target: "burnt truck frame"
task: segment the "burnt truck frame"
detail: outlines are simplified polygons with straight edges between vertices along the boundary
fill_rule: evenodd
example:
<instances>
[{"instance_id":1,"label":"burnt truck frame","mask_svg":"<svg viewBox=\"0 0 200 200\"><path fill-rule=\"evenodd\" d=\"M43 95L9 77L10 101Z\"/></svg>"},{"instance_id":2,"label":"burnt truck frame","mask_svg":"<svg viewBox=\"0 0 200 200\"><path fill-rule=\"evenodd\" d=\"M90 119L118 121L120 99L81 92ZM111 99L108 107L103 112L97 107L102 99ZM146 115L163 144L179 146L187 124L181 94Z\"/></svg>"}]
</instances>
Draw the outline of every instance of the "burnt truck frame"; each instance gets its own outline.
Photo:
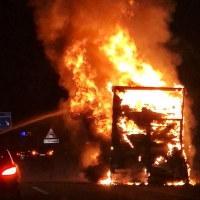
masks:
<instances>
[{"instance_id":1,"label":"burnt truck frame","mask_svg":"<svg viewBox=\"0 0 200 200\"><path fill-rule=\"evenodd\" d=\"M112 130L111 137L112 143L110 159L110 163L111 179L113 183L120 184L129 182L133 183L156 184L166 184L170 182L173 183L181 181L188 184L188 170L186 161L183 150L183 116L185 88L161 87L140 87L118 86L113 86L113 103L112 126ZM128 105L121 105L123 98L119 98L119 93L124 94L128 91L152 92L152 96L157 91L163 91L173 95L178 95L182 98L180 107L181 113L179 118L174 117L171 114L170 118L163 114L152 111L152 109L145 106L139 110L130 108ZM120 117L124 117L140 127L142 134L138 133L129 134L129 132L125 131L120 127L118 122ZM179 148L174 147L170 154L169 151L168 144L175 144L175 140L179 142L180 146ZM155 159L159 157L164 160L158 164L155 164ZM176 137L170 132L176 131ZM155 98L159 98L156 95ZM130 132L135 130L129 130Z\"/></svg>"}]
</instances>

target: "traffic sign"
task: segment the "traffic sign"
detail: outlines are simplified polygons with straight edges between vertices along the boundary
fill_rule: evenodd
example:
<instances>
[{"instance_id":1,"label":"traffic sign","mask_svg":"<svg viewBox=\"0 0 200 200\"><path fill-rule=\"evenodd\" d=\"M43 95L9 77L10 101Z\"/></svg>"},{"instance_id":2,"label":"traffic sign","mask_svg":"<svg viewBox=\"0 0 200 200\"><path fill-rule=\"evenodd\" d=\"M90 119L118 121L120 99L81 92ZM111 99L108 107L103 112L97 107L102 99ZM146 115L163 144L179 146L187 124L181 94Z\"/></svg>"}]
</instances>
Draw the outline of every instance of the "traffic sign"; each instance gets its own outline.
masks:
<instances>
[{"instance_id":1,"label":"traffic sign","mask_svg":"<svg viewBox=\"0 0 200 200\"><path fill-rule=\"evenodd\" d=\"M47 144L52 143L50 144L55 143L59 143L59 139L44 139L44 143Z\"/></svg>"},{"instance_id":2,"label":"traffic sign","mask_svg":"<svg viewBox=\"0 0 200 200\"><path fill-rule=\"evenodd\" d=\"M52 128L51 128L46 136L46 138L57 138Z\"/></svg>"},{"instance_id":3,"label":"traffic sign","mask_svg":"<svg viewBox=\"0 0 200 200\"><path fill-rule=\"evenodd\" d=\"M50 143L59 143L59 140L55 134L53 130L54 129L50 129L44 140L44 142L45 144Z\"/></svg>"},{"instance_id":4,"label":"traffic sign","mask_svg":"<svg viewBox=\"0 0 200 200\"><path fill-rule=\"evenodd\" d=\"M13 128L12 127L11 112L0 112L0 130L5 130Z\"/></svg>"}]
</instances>

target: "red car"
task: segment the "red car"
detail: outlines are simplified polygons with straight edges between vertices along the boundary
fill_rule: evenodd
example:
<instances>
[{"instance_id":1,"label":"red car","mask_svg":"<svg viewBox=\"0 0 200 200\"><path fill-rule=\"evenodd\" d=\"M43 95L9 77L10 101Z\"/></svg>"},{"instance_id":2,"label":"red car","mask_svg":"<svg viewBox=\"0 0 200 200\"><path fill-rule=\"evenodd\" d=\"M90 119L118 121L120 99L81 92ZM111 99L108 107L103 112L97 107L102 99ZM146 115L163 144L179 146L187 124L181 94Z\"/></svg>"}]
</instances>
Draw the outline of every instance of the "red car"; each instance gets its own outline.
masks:
<instances>
[{"instance_id":1,"label":"red car","mask_svg":"<svg viewBox=\"0 0 200 200\"><path fill-rule=\"evenodd\" d=\"M20 190L21 174L18 165L14 162L10 152L9 151L6 147L0 146L0 199L7 198L15 200L19 200L20 198Z\"/></svg>"}]
</instances>

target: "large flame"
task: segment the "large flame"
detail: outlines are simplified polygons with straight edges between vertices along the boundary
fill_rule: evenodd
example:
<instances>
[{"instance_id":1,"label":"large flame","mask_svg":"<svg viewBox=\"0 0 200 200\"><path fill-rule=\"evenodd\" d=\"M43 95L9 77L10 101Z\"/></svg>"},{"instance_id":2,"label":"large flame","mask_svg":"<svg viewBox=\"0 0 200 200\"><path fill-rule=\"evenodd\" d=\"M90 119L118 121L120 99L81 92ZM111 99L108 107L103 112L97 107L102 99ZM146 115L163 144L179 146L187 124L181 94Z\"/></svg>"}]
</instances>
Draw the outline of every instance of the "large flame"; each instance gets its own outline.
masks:
<instances>
[{"instance_id":1,"label":"large flame","mask_svg":"<svg viewBox=\"0 0 200 200\"><path fill-rule=\"evenodd\" d=\"M117 27L113 35L105 37L102 45L100 48L101 50L112 64L113 66L116 70L116 72L121 74L118 81L118 85L128 85L133 84L131 85L154 86L165 86L166 84L165 82L161 80L162 78L162 74L158 71L153 70L152 66L147 63L144 62L138 55L137 49L135 44L133 40L131 40L129 36L127 31L119 27Z\"/></svg>"},{"instance_id":2,"label":"large flame","mask_svg":"<svg viewBox=\"0 0 200 200\"><path fill-rule=\"evenodd\" d=\"M176 66L179 62L179 57L166 49L164 45L170 38L170 34L167 27L170 20L170 15L174 8L171 1L141 1L133 0L135 1L119 0L114 2L109 0L95 1L76 1L70 2L62 0L57 0L50 3L43 4L39 1L32 0L31 5L35 7L35 15L39 33L39 39L43 41L46 53L50 60L57 64L60 77L60 83L69 93L69 99L65 102L61 102L61 108L68 110L65 117L67 126L71 128L73 133L82 134L86 134L85 140L89 140L89 142L100 143L110 141L111 137L112 123L112 112L113 94L111 89L113 85L126 86L172 87L184 88L182 87L177 77ZM162 113L166 119L166 123L171 124L170 118L176 119L180 119L183 115L181 111L182 99L182 93L167 93L159 90L152 92L133 91L117 94L122 100L122 105L128 105L131 109L140 110L144 107L158 113ZM185 148L185 159L191 160L193 153L191 149L190 128L194 125L192 116L189 105L186 98L185 106L186 108L184 114L186 123L184 123L184 144L180 144L179 136L180 128L176 123L169 133L174 137L173 143L168 144L169 155L173 147L181 148ZM109 157L109 153L105 152L101 149L103 145L91 145L92 150L85 147L88 143L84 141L83 149L79 151L82 157L82 166L98 164L97 162L104 162L109 166L109 159L102 159L105 157ZM123 137L126 142L134 149L134 145L128 140L127 134L145 134L145 130L143 130L130 120L125 117L118 119L118 128L128 131ZM151 124L155 130L162 130L162 124ZM157 157L155 164L164 160ZM96 159L100 152L105 155ZM74 139L75 143L79 143L79 139ZM91 152L94 156L89 156L87 152ZM89 162L83 161L89 157ZM157 139L157 143L164 142ZM95 148L98 152L94 152ZM105 176L107 172L102 175Z\"/></svg>"},{"instance_id":3,"label":"large flame","mask_svg":"<svg viewBox=\"0 0 200 200\"><path fill-rule=\"evenodd\" d=\"M104 89L99 89L97 85L95 85L95 78L98 76L92 68L86 55L86 50L85 48L87 41L74 43L74 45L66 51L65 62L66 67L71 71L72 71L73 79L77 89L73 97L71 95L70 110L74 115L93 112L88 117L94 120L93 124L96 133L103 137L110 136L112 119L112 94L106 85L113 84L110 80L106 81ZM130 40L129 36L126 30L117 26L112 35L104 37L101 42L97 42L99 45L99 53L103 54L102 56L106 57L109 63L119 76L117 82L119 85L142 86L157 86L161 87L166 86L166 81L162 80L163 76L158 70L154 70L152 66L144 62L138 55L136 46L133 40ZM158 113L162 113L166 119L165 126L169 126L173 123L171 119L183 119L183 95L182 91L169 92L158 90L152 91L134 90L132 91L127 91L124 93L119 93L118 95L122 100L121 106L128 105L133 111L142 111L143 106L144 107ZM134 122L124 117L118 119L118 127L128 134L145 134L145 130L138 128ZM175 125L174 123L168 134L175 138L168 145L169 156L174 146L180 150L182 147L180 137L181 128L178 120ZM155 131L162 130L163 124L152 124ZM125 134L123 134L123 138L133 149L134 147ZM174 83L175 87L178 83Z\"/></svg>"},{"instance_id":4,"label":"large flame","mask_svg":"<svg viewBox=\"0 0 200 200\"><path fill-rule=\"evenodd\" d=\"M113 73L117 73L117 78L112 83L112 80L102 80L102 84L101 89L95 81L98 77L97 72L92 67L86 54L87 41L77 41L71 47L67 49L65 57L65 66L71 71L73 80L77 90L71 95L70 104L70 112L76 115L93 111L90 117L94 119L95 129L96 133L109 136L111 129L112 99L112 95L109 91L109 85L119 85L126 86L124 85L157 86L166 86L165 82L162 78L162 73L157 70L154 70L152 66L144 62L137 54L137 49L134 41L131 41L126 30L117 26L116 28L110 36L105 36L100 43L95 41L95 43L99 44L99 53L109 61L109 66L112 66ZM170 96L168 104L175 101L179 103L179 98ZM159 102L163 103L162 99L157 99L156 105L165 107ZM157 91L160 98L165 98L165 94L159 94L162 92ZM126 94L128 97L123 100L129 99L131 94ZM148 93L146 94L138 94L141 95L146 95L150 97ZM152 101L155 101L154 96L152 96ZM106 66L102 66L102 68L106 68ZM170 109L175 109L171 107Z\"/></svg>"}]
</instances>

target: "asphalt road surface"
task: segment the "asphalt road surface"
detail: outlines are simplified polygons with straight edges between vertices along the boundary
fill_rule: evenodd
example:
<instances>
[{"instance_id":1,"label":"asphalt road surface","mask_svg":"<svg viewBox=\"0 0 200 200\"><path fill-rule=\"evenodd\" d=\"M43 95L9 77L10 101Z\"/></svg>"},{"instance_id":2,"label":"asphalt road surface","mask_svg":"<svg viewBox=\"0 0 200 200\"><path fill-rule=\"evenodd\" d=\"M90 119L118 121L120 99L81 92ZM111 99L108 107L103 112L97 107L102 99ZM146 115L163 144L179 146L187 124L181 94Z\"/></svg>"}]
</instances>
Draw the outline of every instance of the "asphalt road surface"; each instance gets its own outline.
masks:
<instances>
[{"instance_id":1,"label":"asphalt road surface","mask_svg":"<svg viewBox=\"0 0 200 200\"><path fill-rule=\"evenodd\" d=\"M22 200L170 200L200 200L200 185L192 186L159 186L139 186L117 185L101 185L88 182L83 178L79 172L75 170L75 166L70 166L63 159L63 162L24 162L20 164L21 169L22 173Z\"/></svg>"},{"instance_id":2,"label":"asphalt road surface","mask_svg":"<svg viewBox=\"0 0 200 200\"><path fill-rule=\"evenodd\" d=\"M22 200L82 200L126 200L184 200L199 200L198 192L197 188L180 187L176 188L172 187L164 187L156 188L158 187L140 186L124 186L120 185L114 186L109 186L93 184L85 183L79 183L57 182L52 182L29 182L23 183L22 188Z\"/></svg>"}]
</instances>

